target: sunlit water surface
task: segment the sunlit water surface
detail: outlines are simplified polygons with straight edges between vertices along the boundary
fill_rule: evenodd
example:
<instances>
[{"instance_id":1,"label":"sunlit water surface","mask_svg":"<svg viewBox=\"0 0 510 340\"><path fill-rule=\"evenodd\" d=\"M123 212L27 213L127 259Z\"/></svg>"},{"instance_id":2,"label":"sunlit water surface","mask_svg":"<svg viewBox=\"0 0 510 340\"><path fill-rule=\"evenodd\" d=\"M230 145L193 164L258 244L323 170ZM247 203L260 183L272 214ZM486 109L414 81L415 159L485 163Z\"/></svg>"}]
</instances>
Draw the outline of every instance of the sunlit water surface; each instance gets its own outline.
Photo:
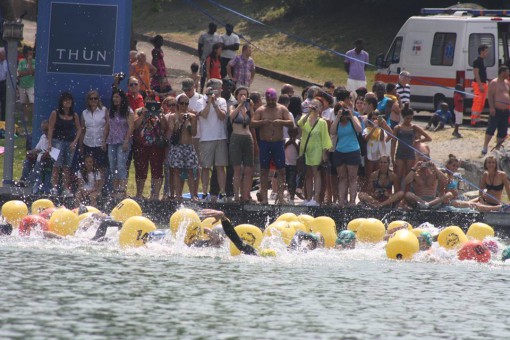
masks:
<instances>
[{"instance_id":1,"label":"sunlit water surface","mask_svg":"<svg viewBox=\"0 0 510 340\"><path fill-rule=\"evenodd\" d=\"M11 237L0 240L0 338L123 339L160 338L240 338L274 339L289 338L412 338L510 338L510 299L507 294L510 283L510 267L497 259L486 265L456 261L454 254L436 249L432 254L422 254L413 262L394 262L386 259L383 245L365 246L352 251L319 250L303 254L290 254L276 244L279 254L277 258L231 257L227 247L220 249L190 249L178 243L149 244L145 248L122 250L115 241L97 244L82 239L46 240L39 237L22 238Z\"/></svg>"}]
</instances>

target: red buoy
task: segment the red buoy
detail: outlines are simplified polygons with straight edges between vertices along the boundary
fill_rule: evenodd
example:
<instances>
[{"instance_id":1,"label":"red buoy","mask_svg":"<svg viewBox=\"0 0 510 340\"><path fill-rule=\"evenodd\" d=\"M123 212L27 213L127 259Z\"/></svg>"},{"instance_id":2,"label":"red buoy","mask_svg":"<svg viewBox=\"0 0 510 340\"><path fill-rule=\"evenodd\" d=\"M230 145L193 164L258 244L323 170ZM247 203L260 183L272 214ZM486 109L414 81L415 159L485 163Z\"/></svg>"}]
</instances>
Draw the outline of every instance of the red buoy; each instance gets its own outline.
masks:
<instances>
[{"instance_id":1,"label":"red buoy","mask_svg":"<svg viewBox=\"0 0 510 340\"><path fill-rule=\"evenodd\" d=\"M457 253L458 259L462 261L465 260L474 260L481 263L485 263L491 260L491 255L490 250L480 241L476 240L472 240L465 243Z\"/></svg>"},{"instance_id":2,"label":"red buoy","mask_svg":"<svg viewBox=\"0 0 510 340\"><path fill-rule=\"evenodd\" d=\"M39 228L43 231L47 231L48 229L48 222L45 218L38 215L28 215L23 218L20 223L19 228L19 235L22 236L29 236L31 231L35 228Z\"/></svg>"},{"instance_id":3,"label":"red buoy","mask_svg":"<svg viewBox=\"0 0 510 340\"><path fill-rule=\"evenodd\" d=\"M49 208L48 208L42 211L39 215L47 220L51 219L50 218L53 213L57 208L53 207Z\"/></svg>"}]
</instances>

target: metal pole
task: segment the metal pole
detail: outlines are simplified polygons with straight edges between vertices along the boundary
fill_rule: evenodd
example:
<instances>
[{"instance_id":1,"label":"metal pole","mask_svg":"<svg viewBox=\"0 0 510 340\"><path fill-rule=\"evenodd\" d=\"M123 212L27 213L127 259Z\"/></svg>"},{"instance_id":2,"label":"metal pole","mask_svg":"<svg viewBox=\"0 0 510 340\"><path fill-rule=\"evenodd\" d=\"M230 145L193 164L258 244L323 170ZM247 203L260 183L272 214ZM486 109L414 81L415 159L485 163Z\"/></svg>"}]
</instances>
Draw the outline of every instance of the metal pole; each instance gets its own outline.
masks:
<instances>
[{"instance_id":1,"label":"metal pole","mask_svg":"<svg viewBox=\"0 0 510 340\"><path fill-rule=\"evenodd\" d=\"M16 84L17 72L17 47L18 43L22 38L23 24L16 22L5 21L3 26L4 32L3 38L7 41L7 57L9 73L6 80L7 85L6 90L6 116L5 139L5 144L3 182L3 186L13 186L14 143L15 121ZM20 34L19 30L21 30L21 39L20 38Z\"/></svg>"}]
</instances>

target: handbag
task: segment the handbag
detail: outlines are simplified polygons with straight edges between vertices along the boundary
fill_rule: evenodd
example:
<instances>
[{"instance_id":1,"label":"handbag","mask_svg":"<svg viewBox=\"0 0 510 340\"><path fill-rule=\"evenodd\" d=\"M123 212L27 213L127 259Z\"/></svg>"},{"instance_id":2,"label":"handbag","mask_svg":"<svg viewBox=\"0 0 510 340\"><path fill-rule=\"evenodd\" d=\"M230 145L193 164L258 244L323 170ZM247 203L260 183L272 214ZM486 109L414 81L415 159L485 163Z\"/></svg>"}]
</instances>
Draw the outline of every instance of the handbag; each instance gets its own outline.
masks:
<instances>
[{"instance_id":1,"label":"handbag","mask_svg":"<svg viewBox=\"0 0 510 340\"><path fill-rule=\"evenodd\" d=\"M306 170L306 152L307 146L313 130L319 121L320 118L317 118L316 122L314 124L311 129L306 141L305 144L303 151L303 154L298 157L296 161L296 165L297 173L300 174L305 174Z\"/></svg>"}]
</instances>

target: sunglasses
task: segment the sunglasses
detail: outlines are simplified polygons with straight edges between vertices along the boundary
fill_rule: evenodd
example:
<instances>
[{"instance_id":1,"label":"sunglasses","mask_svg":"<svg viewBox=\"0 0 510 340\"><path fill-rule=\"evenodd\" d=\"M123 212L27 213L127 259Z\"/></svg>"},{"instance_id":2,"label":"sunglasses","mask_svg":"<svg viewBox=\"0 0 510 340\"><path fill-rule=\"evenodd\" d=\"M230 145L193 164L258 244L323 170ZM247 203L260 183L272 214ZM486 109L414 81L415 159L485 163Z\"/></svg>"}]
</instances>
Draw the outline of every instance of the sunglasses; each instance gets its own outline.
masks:
<instances>
[{"instance_id":1,"label":"sunglasses","mask_svg":"<svg viewBox=\"0 0 510 340\"><path fill-rule=\"evenodd\" d=\"M180 102L177 104L184 105L189 105L189 102Z\"/></svg>"},{"instance_id":2,"label":"sunglasses","mask_svg":"<svg viewBox=\"0 0 510 340\"><path fill-rule=\"evenodd\" d=\"M175 107L176 105L176 103L166 103L165 105L169 107Z\"/></svg>"},{"instance_id":3,"label":"sunglasses","mask_svg":"<svg viewBox=\"0 0 510 340\"><path fill-rule=\"evenodd\" d=\"M138 83L130 83L129 86L132 87L138 86Z\"/></svg>"},{"instance_id":4,"label":"sunglasses","mask_svg":"<svg viewBox=\"0 0 510 340\"><path fill-rule=\"evenodd\" d=\"M90 97L89 100L95 100L93 101L100 99L97 97Z\"/></svg>"}]
</instances>

